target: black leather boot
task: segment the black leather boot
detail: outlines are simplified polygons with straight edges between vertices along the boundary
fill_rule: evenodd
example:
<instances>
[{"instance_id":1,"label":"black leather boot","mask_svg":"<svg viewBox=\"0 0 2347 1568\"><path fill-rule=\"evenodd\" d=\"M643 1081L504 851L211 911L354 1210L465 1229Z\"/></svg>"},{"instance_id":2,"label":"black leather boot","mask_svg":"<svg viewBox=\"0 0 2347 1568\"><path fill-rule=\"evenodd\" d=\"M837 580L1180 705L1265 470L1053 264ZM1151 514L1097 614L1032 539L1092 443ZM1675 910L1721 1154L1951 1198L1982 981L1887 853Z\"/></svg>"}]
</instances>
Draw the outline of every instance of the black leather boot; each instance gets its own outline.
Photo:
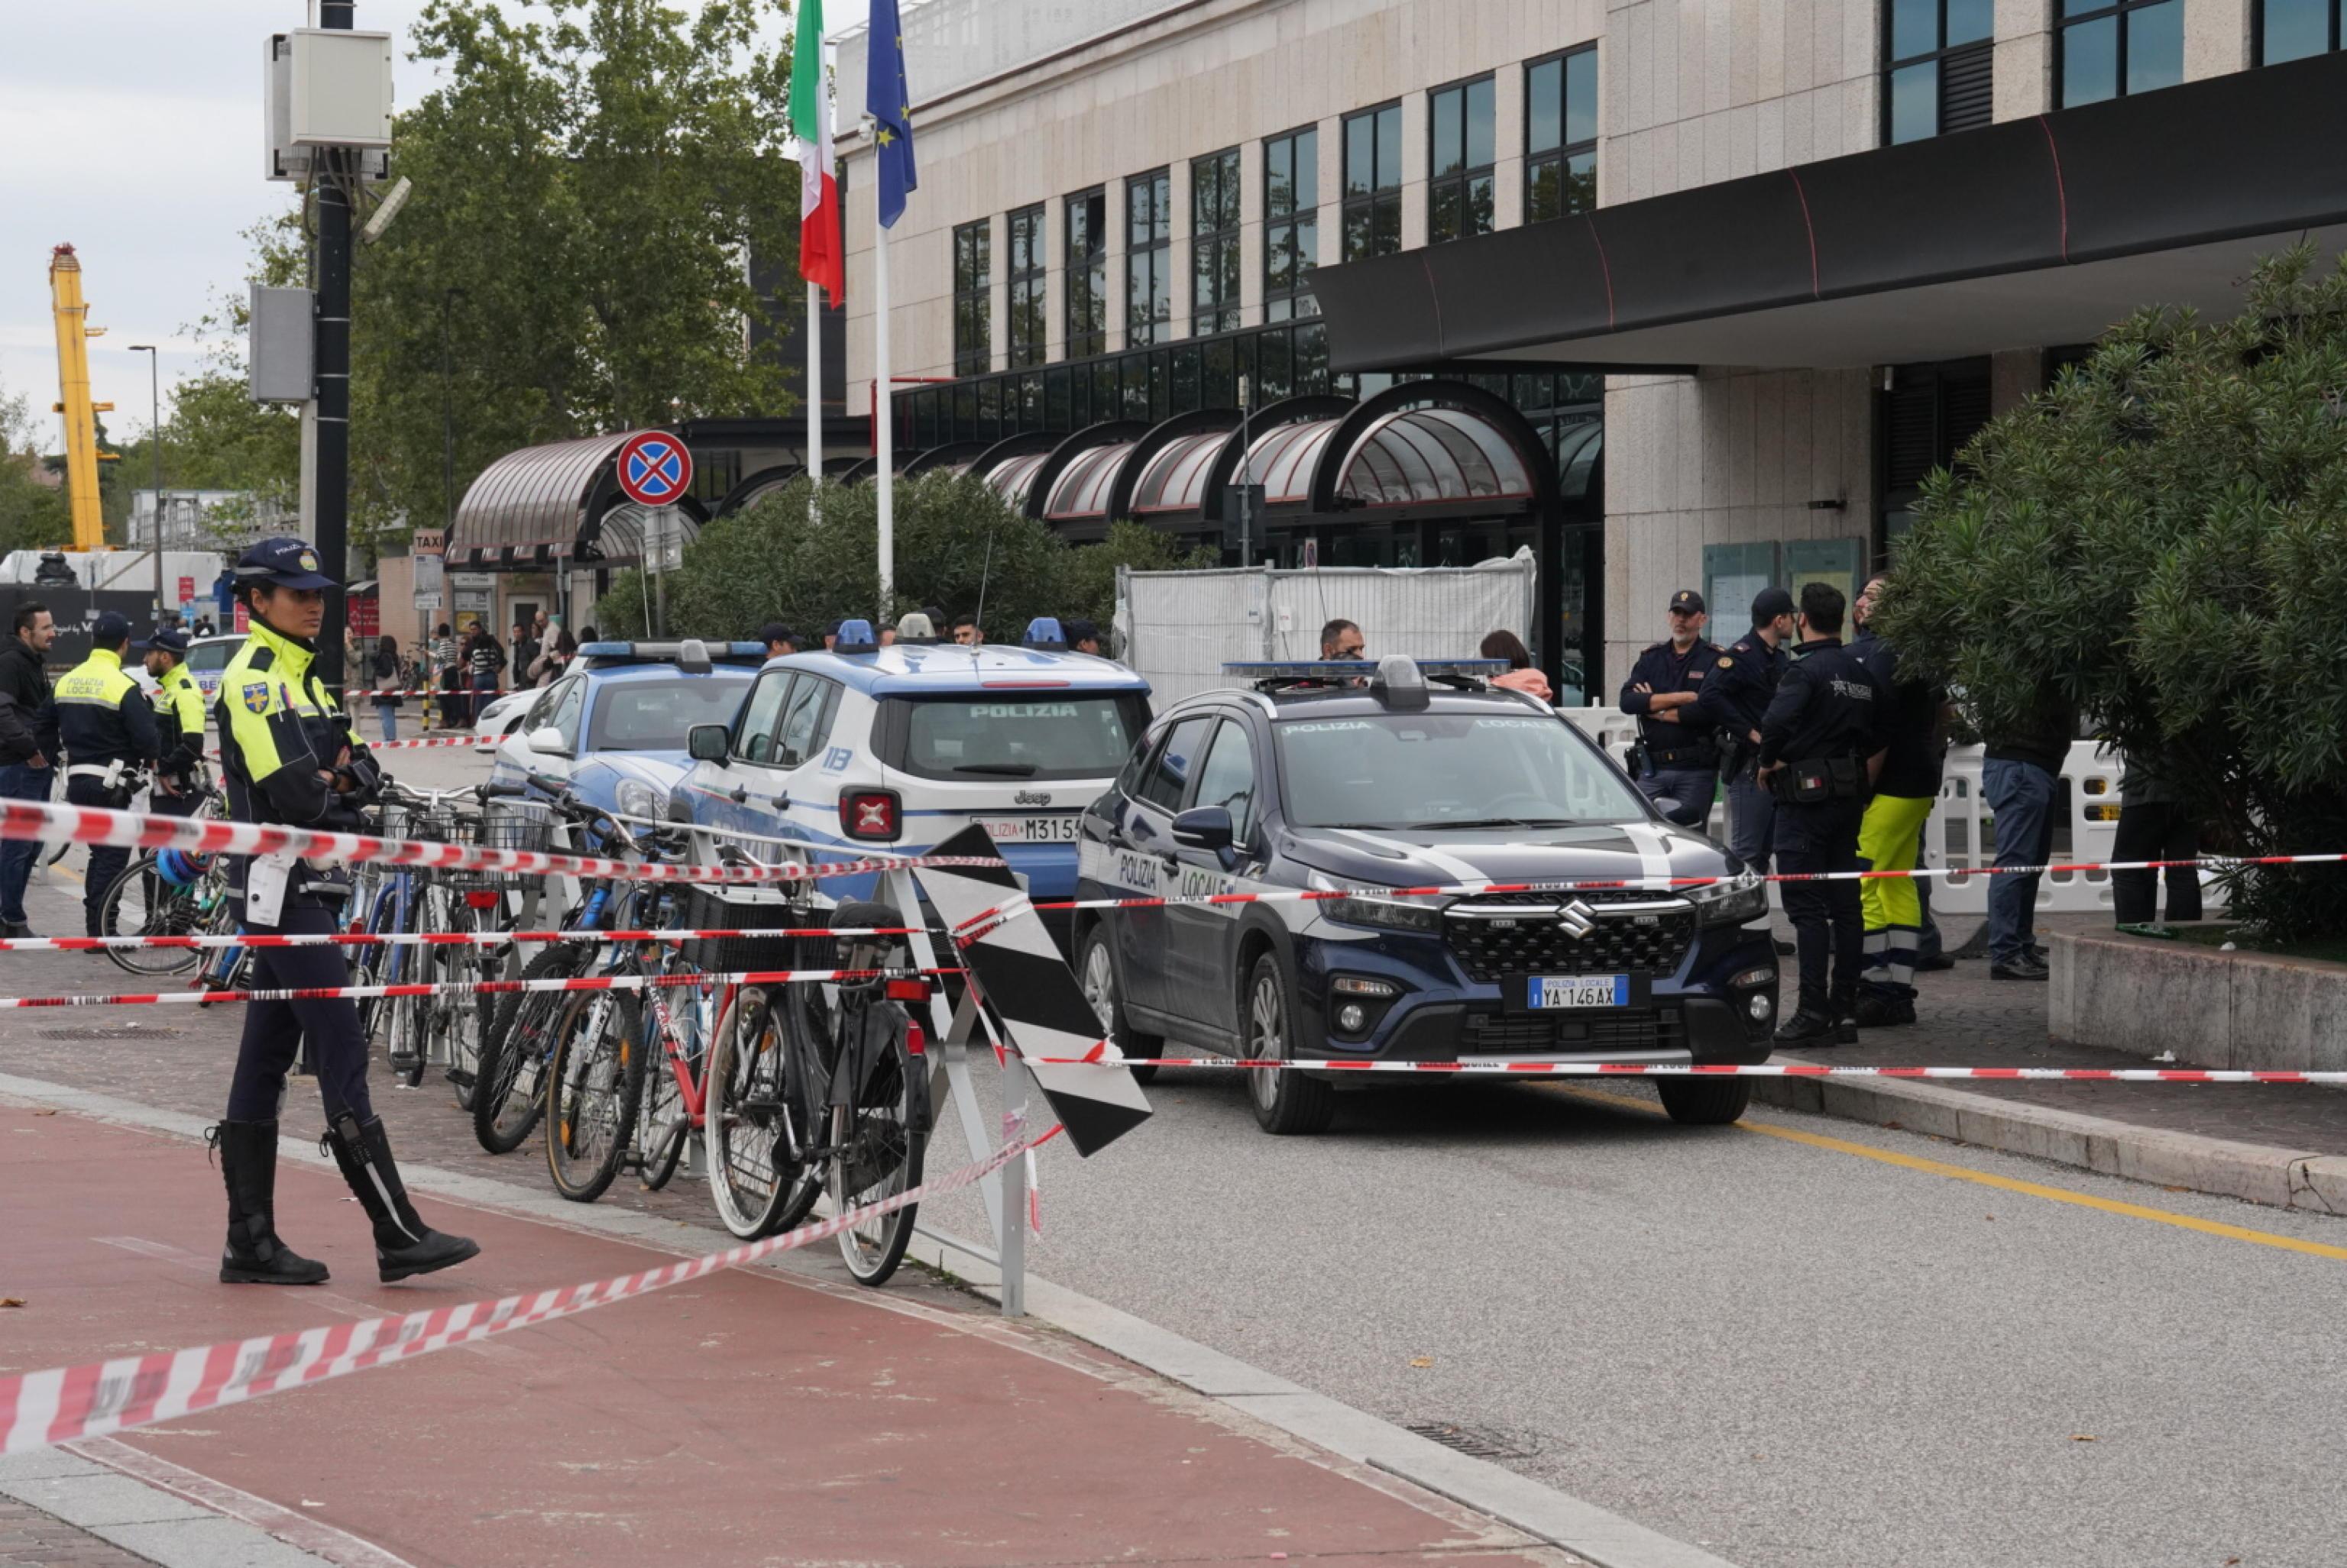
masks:
<instances>
[{"instance_id":1,"label":"black leather boot","mask_svg":"<svg viewBox=\"0 0 2347 1568\"><path fill-rule=\"evenodd\" d=\"M292 1253L276 1236L273 1227L273 1193L277 1155L278 1124L222 1121L208 1132L208 1143L218 1150L229 1202L229 1225L219 1276L220 1282L306 1286L324 1283L330 1277L326 1265Z\"/></svg>"},{"instance_id":2,"label":"black leather boot","mask_svg":"<svg viewBox=\"0 0 2347 1568\"><path fill-rule=\"evenodd\" d=\"M381 1280L387 1283L450 1267L477 1256L480 1248L472 1239L436 1232L420 1218L400 1179L380 1117L362 1124L346 1111L335 1119L324 1139L350 1187L373 1223Z\"/></svg>"}]
</instances>

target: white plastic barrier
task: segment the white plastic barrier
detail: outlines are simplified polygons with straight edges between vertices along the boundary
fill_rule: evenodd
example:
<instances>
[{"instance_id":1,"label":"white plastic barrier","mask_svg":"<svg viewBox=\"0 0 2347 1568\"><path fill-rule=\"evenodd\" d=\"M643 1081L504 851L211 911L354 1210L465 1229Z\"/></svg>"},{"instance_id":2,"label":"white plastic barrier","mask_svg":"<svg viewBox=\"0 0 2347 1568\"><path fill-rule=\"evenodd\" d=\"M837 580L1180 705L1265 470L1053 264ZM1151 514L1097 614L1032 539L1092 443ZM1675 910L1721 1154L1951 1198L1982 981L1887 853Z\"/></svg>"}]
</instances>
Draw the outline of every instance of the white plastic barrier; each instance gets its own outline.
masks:
<instances>
[{"instance_id":1,"label":"white plastic barrier","mask_svg":"<svg viewBox=\"0 0 2347 1568\"><path fill-rule=\"evenodd\" d=\"M1982 792L1983 748L1967 745L1949 750L1941 793L1926 831L1927 864L1956 871L1935 882L1932 896L1934 913L1985 914L1991 878L1964 873L1994 863L1993 817ZM2061 774L2066 782L2066 838L2056 829L2055 860L2100 861L2114 859L2117 805L2123 766L2119 758L2090 741L2074 741ZM2040 878L2036 905L2046 911L2083 912L2111 909L2114 895L2108 871L2053 872ZM1636 719L1614 708L1581 708L1557 710L1625 766L1637 733ZM1713 807L1706 830L1725 843L1725 794Z\"/></svg>"}]
</instances>

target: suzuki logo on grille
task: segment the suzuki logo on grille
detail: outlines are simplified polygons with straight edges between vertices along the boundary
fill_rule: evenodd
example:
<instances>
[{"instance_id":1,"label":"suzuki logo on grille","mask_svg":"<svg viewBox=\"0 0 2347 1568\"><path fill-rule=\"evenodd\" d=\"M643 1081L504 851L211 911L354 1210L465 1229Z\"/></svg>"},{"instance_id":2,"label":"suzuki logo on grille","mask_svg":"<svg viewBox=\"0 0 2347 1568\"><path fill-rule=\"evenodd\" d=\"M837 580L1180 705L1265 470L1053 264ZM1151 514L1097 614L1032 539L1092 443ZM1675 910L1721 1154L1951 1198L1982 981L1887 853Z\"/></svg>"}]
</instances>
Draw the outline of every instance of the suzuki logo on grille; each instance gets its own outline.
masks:
<instances>
[{"instance_id":1,"label":"suzuki logo on grille","mask_svg":"<svg viewBox=\"0 0 2347 1568\"><path fill-rule=\"evenodd\" d=\"M1557 912L1559 921L1568 934L1576 939L1585 938L1595 927L1594 911L1583 901L1574 899L1561 906Z\"/></svg>"}]
</instances>

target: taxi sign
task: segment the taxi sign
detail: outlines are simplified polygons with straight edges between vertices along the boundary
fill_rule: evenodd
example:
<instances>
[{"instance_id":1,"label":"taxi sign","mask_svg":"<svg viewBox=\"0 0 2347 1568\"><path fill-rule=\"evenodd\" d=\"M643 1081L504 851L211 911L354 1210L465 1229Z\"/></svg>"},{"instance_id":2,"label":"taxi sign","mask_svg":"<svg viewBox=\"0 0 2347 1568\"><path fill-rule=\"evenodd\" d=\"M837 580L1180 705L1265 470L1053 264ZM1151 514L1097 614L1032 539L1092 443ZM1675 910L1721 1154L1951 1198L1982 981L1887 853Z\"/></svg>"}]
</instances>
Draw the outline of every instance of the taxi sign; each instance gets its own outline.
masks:
<instances>
[{"instance_id":1,"label":"taxi sign","mask_svg":"<svg viewBox=\"0 0 2347 1568\"><path fill-rule=\"evenodd\" d=\"M649 507L664 507L682 500L692 479L692 459L682 440L668 433L653 431L633 434L620 449L615 459L616 478L622 493L630 500Z\"/></svg>"}]
</instances>

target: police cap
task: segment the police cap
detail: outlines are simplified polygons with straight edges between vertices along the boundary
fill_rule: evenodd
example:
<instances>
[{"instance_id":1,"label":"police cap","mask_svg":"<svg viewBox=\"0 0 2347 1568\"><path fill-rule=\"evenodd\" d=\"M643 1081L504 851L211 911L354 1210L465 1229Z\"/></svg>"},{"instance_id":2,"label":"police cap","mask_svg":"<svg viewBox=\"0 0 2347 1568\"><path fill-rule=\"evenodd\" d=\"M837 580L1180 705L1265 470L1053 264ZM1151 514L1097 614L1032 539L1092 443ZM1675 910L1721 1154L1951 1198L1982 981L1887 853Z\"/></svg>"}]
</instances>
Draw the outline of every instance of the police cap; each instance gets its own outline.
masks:
<instances>
[{"instance_id":1,"label":"police cap","mask_svg":"<svg viewBox=\"0 0 2347 1568\"><path fill-rule=\"evenodd\" d=\"M261 540L247 549L235 565L234 575L239 586L266 585L300 589L321 589L337 585L333 579L320 574L318 557L312 545L298 538L281 536Z\"/></svg>"},{"instance_id":2,"label":"police cap","mask_svg":"<svg viewBox=\"0 0 2347 1568\"><path fill-rule=\"evenodd\" d=\"M141 650L161 650L183 657L190 644L188 633L177 627L164 626L154 631L148 639L133 646Z\"/></svg>"},{"instance_id":3,"label":"police cap","mask_svg":"<svg viewBox=\"0 0 2347 1568\"><path fill-rule=\"evenodd\" d=\"M1682 588L1673 595L1668 606L1671 611L1699 615L1706 613L1706 602L1701 595L1693 589Z\"/></svg>"},{"instance_id":4,"label":"police cap","mask_svg":"<svg viewBox=\"0 0 2347 1568\"><path fill-rule=\"evenodd\" d=\"M1779 616L1797 614L1797 606L1789 592L1780 587L1771 586L1763 589L1755 596L1751 606L1751 620L1755 626L1765 626Z\"/></svg>"},{"instance_id":5,"label":"police cap","mask_svg":"<svg viewBox=\"0 0 2347 1568\"><path fill-rule=\"evenodd\" d=\"M100 612L95 618L92 626L92 647L109 649L118 648L128 637L130 633L129 622L122 614L111 610Z\"/></svg>"}]
</instances>

